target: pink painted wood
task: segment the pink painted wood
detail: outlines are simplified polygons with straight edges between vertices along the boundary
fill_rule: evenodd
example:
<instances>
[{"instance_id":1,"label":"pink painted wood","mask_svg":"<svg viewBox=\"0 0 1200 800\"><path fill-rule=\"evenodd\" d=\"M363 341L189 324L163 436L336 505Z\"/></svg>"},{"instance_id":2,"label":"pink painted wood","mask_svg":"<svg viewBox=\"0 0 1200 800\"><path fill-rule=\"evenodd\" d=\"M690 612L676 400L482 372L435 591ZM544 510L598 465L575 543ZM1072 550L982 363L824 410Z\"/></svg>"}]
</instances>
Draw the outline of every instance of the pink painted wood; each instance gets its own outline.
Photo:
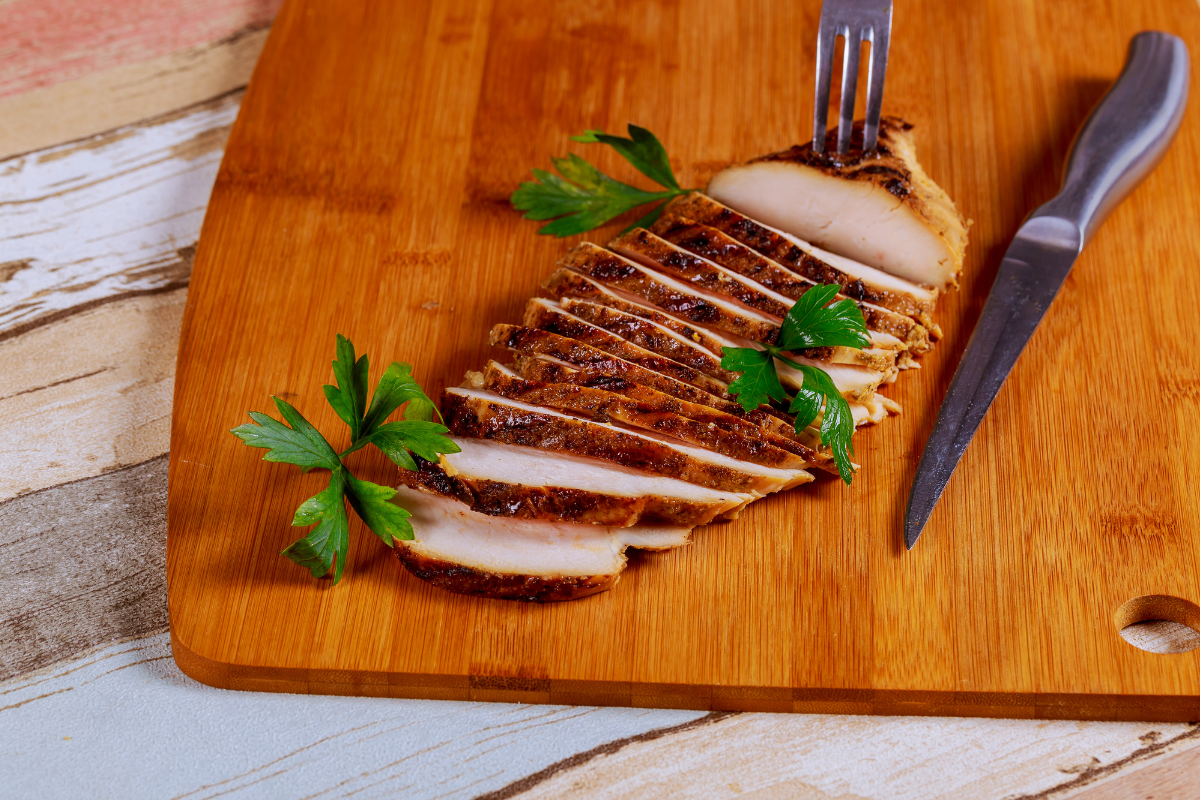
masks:
<instances>
[{"instance_id":1,"label":"pink painted wood","mask_svg":"<svg viewBox=\"0 0 1200 800\"><path fill-rule=\"evenodd\" d=\"M270 24L283 0L104 0L100 2L81 2L77 0L11 0L0 3L0 98L48 86L118 66L143 61L183 49L220 40L246 28Z\"/></svg>"}]
</instances>

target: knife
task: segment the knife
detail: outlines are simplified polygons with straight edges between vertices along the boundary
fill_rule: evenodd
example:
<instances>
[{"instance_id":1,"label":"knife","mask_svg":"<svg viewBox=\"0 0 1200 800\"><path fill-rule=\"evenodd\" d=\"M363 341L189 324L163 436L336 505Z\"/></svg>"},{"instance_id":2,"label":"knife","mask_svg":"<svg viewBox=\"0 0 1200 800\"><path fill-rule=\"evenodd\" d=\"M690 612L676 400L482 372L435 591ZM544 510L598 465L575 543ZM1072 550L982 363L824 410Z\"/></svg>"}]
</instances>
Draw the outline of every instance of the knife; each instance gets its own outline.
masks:
<instances>
[{"instance_id":1,"label":"knife","mask_svg":"<svg viewBox=\"0 0 1200 800\"><path fill-rule=\"evenodd\" d=\"M1190 70L1188 52L1182 40L1171 34L1149 31L1133 36L1122 73L1086 119L1072 145L1061 191L1025 219L1005 254L983 310L956 371L918 465L907 508L904 533L907 548L912 549L977 428L1083 248L1108 215L1162 159L1181 123L1187 99Z\"/></svg>"}]
</instances>

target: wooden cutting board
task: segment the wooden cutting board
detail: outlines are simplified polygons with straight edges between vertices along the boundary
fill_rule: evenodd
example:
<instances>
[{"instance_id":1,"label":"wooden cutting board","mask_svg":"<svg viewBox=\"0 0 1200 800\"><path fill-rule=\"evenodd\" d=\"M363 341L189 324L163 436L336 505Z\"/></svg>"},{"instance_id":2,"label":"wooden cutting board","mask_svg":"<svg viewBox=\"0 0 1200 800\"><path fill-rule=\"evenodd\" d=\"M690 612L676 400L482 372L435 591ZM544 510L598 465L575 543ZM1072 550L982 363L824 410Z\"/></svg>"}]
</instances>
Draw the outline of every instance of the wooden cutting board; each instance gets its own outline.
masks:
<instances>
[{"instance_id":1,"label":"wooden cutting board","mask_svg":"<svg viewBox=\"0 0 1200 800\"><path fill-rule=\"evenodd\" d=\"M753 504L737 522L698 529L690 548L637 556L614 591L580 601L542 606L468 598L433 589L402 570L391 553L353 517L346 577L336 588L277 555L304 531L288 526L296 505L323 487L323 476L267 462L226 432L280 394L341 445L347 432L321 396L338 331L372 356L372 381L389 360L409 360L432 396L493 356L486 335L493 323L514 321L570 242L540 236L508 206L509 193L536 168L574 149L622 179L638 177L604 148L568 142L585 127L619 131L632 120L661 136L683 185L702 186L715 168L808 139L818 0L608 2L289 0L274 27L233 131L201 235L182 334L171 447L168 562L172 646L183 671L220 687L297 692L721 709L1172 720L1200 719L1200 651L1166 656L1137 650L1117 634L1123 624L1153 616L1200 625L1200 350L1195 346L1200 292L1200 114L1194 101L1167 160L1109 220L1078 263L974 440L916 549L903 549L902 512L922 445L1009 240L1027 211L1054 194L1071 135L1120 69L1130 36L1149 27L1181 34L1200 59L1200 8L1191 0L1025 3L898 2L884 109L915 123L922 162L974 222L962 288L939 304L944 342L889 392L905 412L855 436L861 471L850 489L831 479ZM394 467L365 449L348 461L360 477L393 482ZM594 233L602 243L625 223Z\"/></svg>"}]
</instances>

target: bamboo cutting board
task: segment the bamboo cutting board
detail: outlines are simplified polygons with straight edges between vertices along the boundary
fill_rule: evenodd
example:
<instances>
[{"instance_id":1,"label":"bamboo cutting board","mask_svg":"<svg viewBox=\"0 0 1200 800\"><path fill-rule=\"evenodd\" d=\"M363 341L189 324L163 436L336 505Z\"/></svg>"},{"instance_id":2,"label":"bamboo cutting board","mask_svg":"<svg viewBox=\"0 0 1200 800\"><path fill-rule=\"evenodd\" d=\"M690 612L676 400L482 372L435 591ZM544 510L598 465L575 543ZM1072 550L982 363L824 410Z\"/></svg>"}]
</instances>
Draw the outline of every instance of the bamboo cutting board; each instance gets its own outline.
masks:
<instances>
[{"instance_id":1,"label":"bamboo cutting board","mask_svg":"<svg viewBox=\"0 0 1200 800\"><path fill-rule=\"evenodd\" d=\"M418 581L353 517L346 578L333 588L277 554L304 531L289 526L295 506L324 486L322 476L267 462L226 432L280 394L343 447L347 431L321 396L338 331L372 356L372 382L389 360L409 360L431 396L487 361L490 326L514 321L570 242L542 237L507 204L517 182L572 149L624 180L634 173L606 149L567 141L586 127L620 131L632 120L659 134L683 185L702 185L718 167L808 139L818 0L608 2L289 0L274 27L233 131L203 228L183 327L171 446L168 573L173 653L185 673L215 686L276 691L720 709L1184 720L1200 718L1200 651L1168 656L1137 650L1117 634L1123 624L1157 616L1200 625L1200 445L1200 353L1194 345L1200 289L1200 115L1194 102L1167 160L1113 216L1084 253L977 435L915 550L903 549L903 510L921 448L1007 244L1024 214L1054 193L1071 135L1120 68L1130 36L1149 27L1178 33L1200 57L1200 8L1190 0L939 3L898 2L884 110L914 121L922 162L974 222L962 288L939 304L944 342L887 392L905 412L855 436L860 472L850 489L831 479L753 504L737 522L698 529L690 548L636 556L614 591L568 604L530 605L450 595ZM395 468L367 449L348 459L358 476L392 483ZM622 221L590 237L604 243Z\"/></svg>"}]
</instances>

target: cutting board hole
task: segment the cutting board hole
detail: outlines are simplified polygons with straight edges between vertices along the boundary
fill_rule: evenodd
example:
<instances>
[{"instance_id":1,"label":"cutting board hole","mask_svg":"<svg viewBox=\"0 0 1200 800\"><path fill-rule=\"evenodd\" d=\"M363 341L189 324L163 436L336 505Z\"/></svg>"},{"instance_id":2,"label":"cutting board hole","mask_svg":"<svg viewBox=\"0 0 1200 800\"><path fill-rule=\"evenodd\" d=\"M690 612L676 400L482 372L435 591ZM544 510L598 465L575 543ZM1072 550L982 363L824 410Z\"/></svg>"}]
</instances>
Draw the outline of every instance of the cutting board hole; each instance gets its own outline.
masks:
<instances>
[{"instance_id":1,"label":"cutting board hole","mask_svg":"<svg viewBox=\"0 0 1200 800\"><path fill-rule=\"evenodd\" d=\"M1183 599L1167 595L1147 595L1129 600L1118 609L1113 617L1122 638L1135 647L1150 652L1164 654L1176 654L1190 651L1200 647L1200 606Z\"/></svg>"}]
</instances>

